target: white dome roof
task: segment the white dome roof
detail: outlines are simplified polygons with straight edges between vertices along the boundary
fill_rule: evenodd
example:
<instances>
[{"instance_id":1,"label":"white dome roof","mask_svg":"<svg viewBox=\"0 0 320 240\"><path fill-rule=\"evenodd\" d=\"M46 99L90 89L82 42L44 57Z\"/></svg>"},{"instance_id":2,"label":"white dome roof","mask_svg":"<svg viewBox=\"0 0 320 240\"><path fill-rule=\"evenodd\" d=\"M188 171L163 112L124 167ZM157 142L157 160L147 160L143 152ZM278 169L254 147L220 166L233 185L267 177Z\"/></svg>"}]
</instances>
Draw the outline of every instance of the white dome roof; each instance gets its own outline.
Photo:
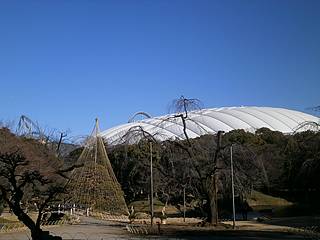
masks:
<instances>
[{"instance_id":1,"label":"white dome roof","mask_svg":"<svg viewBox=\"0 0 320 240\"><path fill-rule=\"evenodd\" d=\"M305 124L306 122L313 123L320 123L320 118L301 112L282 108L260 107L226 107L224 108L215 108L192 111L188 112L187 129L188 137L195 138L205 134L213 134L222 131L226 132L237 129L243 129L247 131L254 132L258 129L264 127L274 131L279 131L285 133L292 133L296 131L301 131L309 129L313 124ZM185 139L183 132L183 125L181 119L173 116L177 114L167 115L145 119L117 126L101 132L101 136L110 144L117 144L124 141L124 136L130 130L136 129L136 132L142 129L161 141L168 139ZM138 134L132 134L133 138L128 141L134 142L140 139Z\"/></svg>"}]
</instances>

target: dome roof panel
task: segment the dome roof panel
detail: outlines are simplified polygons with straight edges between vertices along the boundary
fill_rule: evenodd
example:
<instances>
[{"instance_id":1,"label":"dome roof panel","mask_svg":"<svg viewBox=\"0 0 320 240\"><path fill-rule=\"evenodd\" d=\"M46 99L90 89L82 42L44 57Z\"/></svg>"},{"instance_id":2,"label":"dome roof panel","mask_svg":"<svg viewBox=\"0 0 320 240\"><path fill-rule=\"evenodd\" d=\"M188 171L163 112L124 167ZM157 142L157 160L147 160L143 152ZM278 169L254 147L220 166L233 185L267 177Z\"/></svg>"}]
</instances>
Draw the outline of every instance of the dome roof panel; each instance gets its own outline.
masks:
<instances>
[{"instance_id":1,"label":"dome roof panel","mask_svg":"<svg viewBox=\"0 0 320 240\"><path fill-rule=\"evenodd\" d=\"M244 122L246 122L251 128L256 129L263 127L269 128L272 130L274 130L274 128L268 123L263 119L260 118L252 113L251 113L244 111L243 112L243 107L238 107L240 108L226 109L222 111L237 118Z\"/></svg>"},{"instance_id":2,"label":"dome roof panel","mask_svg":"<svg viewBox=\"0 0 320 240\"><path fill-rule=\"evenodd\" d=\"M271 111L265 110L261 108L244 108L241 110L249 113L263 120L268 123L268 125L272 126L272 128L278 131L285 132L291 132L292 130L291 126L298 124L295 122L291 120L293 119L288 118L281 114L274 111Z\"/></svg>"}]
</instances>

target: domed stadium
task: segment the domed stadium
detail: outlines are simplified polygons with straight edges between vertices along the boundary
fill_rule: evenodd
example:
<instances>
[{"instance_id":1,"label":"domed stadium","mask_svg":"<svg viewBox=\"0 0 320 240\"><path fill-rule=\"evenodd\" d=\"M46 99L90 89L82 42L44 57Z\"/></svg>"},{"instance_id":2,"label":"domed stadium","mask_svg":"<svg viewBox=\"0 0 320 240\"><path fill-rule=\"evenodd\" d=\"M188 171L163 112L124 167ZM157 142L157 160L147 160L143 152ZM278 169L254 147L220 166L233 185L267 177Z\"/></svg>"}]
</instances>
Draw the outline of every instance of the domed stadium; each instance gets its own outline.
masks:
<instances>
[{"instance_id":1,"label":"domed stadium","mask_svg":"<svg viewBox=\"0 0 320 240\"><path fill-rule=\"evenodd\" d=\"M319 129L320 118L315 116L298 111L281 108L265 107L225 107L221 108L214 108L190 111L186 120L186 132L190 138L195 138L207 134L214 134L220 131L228 132L237 129L242 129L246 131L253 132L260 128L264 127L274 131L279 131L286 134L291 134L296 132L309 130L318 131ZM178 114L172 114L156 117L151 117L143 113L148 118L128 123L114 127L102 132L101 135L110 145L114 145L126 142L133 143L138 141L145 134L153 137L160 141L169 139L178 140L182 140L186 138L183 132L183 123L181 117L177 117Z\"/></svg>"}]
</instances>

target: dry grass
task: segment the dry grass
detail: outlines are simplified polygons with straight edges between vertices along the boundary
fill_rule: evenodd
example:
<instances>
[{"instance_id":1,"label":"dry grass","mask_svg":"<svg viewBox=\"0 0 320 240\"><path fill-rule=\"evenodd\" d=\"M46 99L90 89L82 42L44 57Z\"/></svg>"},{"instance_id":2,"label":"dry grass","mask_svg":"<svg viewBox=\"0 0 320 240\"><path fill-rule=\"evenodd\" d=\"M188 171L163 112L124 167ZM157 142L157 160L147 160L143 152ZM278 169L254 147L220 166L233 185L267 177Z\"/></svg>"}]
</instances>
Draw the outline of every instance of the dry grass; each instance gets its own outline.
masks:
<instances>
[{"instance_id":1,"label":"dry grass","mask_svg":"<svg viewBox=\"0 0 320 240\"><path fill-rule=\"evenodd\" d=\"M252 196L249 196L247 200L248 204L252 207L263 206L288 206L294 204L282 198L275 197L268 195L262 193L257 191L253 191L251 195Z\"/></svg>"},{"instance_id":2,"label":"dry grass","mask_svg":"<svg viewBox=\"0 0 320 240\"><path fill-rule=\"evenodd\" d=\"M147 200L139 200L141 201L137 201L130 203L128 207L130 211L131 206L133 206L136 213L139 212L145 213L149 213L150 212L150 208L149 201ZM154 212L157 213L161 213L162 210L165 205L165 204L160 201L155 199L154 202ZM167 205L166 208L166 214L176 214L181 212L175 207L171 205Z\"/></svg>"}]
</instances>

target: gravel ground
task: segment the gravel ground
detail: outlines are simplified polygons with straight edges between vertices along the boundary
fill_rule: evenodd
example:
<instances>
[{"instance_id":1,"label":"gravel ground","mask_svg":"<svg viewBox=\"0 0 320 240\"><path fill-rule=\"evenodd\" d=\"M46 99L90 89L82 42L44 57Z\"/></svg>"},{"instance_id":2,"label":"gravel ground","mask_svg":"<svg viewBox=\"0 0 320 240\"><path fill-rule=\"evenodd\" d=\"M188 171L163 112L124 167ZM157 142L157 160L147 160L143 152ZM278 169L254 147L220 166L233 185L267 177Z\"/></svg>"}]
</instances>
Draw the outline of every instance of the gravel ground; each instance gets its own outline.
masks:
<instances>
[{"instance_id":1,"label":"gravel ground","mask_svg":"<svg viewBox=\"0 0 320 240\"><path fill-rule=\"evenodd\" d=\"M171 240L178 239L185 240L198 239L205 240L209 239L226 240L279 240L283 239L287 240L318 239L304 235L304 236L291 233L282 227L265 224L261 224L249 221L245 222L240 222L236 225L239 227L235 230L213 230L210 228L193 227L187 224L180 224L176 226L171 225L163 226L162 236L140 236L129 234L126 229L126 223L120 223L108 221L98 220L90 218L81 218L81 224L56 226L47 227L46 230L49 230L51 234L62 236L64 240L91 240L122 239L130 239L134 240L139 239L166 239ZM25 240L30 239L30 235L26 230L21 232L9 233L0 233L0 240ZM181 223L180 219L177 219L177 222ZM194 219L189 221L194 222Z\"/></svg>"}]
</instances>

